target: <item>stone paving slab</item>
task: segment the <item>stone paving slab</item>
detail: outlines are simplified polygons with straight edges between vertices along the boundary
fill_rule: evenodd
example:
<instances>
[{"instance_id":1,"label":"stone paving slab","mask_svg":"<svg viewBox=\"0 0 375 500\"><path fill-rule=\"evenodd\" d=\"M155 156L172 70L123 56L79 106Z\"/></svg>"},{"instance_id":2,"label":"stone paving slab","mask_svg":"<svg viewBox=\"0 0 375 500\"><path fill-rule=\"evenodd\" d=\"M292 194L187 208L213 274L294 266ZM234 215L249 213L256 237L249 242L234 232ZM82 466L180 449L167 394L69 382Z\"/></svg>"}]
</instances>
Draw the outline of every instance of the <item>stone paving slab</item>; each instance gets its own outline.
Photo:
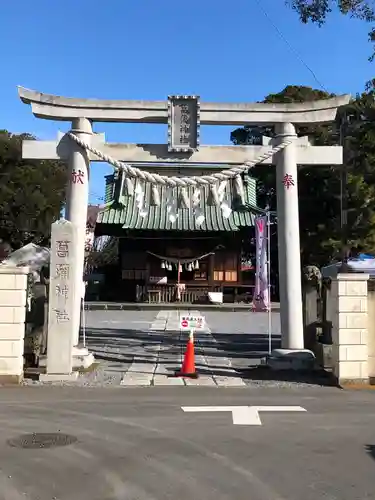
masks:
<instances>
[{"instance_id":1,"label":"stone paving slab","mask_svg":"<svg viewBox=\"0 0 375 500\"><path fill-rule=\"evenodd\" d=\"M246 387L246 383L239 377L236 378L228 376L229 377L213 375L213 378L217 386L222 387Z\"/></svg>"},{"instance_id":2,"label":"stone paving slab","mask_svg":"<svg viewBox=\"0 0 375 500\"><path fill-rule=\"evenodd\" d=\"M153 379L152 384L152 385L157 386L181 386L185 385L183 379L179 377L172 377L165 375L156 374Z\"/></svg>"},{"instance_id":3,"label":"stone paving slab","mask_svg":"<svg viewBox=\"0 0 375 500\"><path fill-rule=\"evenodd\" d=\"M207 375L198 375L200 376L196 379L190 379L188 378L184 379L186 387L187 386L215 386L217 385L213 376Z\"/></svg>"},{"instance_id":4,"label":"stone paving slab","mask_svg":"<svg viewBox=\"0 0 375 500\"><path fill-rule=\"evenodd\" d=\"M153 376L147 377L133 377L125 375L123 379L121 380L120 385L123 386L133 386L137 387L142 386L148 387L151 385Z\"/></svg>"}]
</instances>

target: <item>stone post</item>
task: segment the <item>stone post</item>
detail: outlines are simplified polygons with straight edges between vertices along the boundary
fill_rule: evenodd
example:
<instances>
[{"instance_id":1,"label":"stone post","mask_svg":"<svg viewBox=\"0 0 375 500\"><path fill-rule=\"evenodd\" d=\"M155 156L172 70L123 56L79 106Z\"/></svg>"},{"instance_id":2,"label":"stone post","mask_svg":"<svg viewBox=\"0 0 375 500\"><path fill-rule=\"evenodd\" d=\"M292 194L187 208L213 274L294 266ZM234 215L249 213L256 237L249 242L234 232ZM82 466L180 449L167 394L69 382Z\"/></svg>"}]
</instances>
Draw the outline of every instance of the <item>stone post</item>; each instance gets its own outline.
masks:
<instances>
[{"instance_id":1,"label":"stone post","mask_svg":"<svg viewBox=\"0 0 375 500\"><path fill-rule=\"evenodd\" d=\"M282 341L282 348L292 350L300 350L304 348L302 301L299 223L298 194L297 167L295 146L293 142L277 155L276 176L278 231L279 263L280 311ZM276 127L277 136L280 142L290 139L294 140L296 136L294 125L290 123L280 123Z\"/></svg>"},{"instance_id":2,"label":"stone post","mask_svg":"<svg viewBox=\"0 0 375 500\"><path fill-rule=\"evenodd\" d=\"M76 296L75 291L77 268L81 267L77 257L77 249L78 229L70 222L62 219L52 224L51 241L50 274L49 295L48 326L47 351L47 375L41 375L41 380L63 380L77 377L78 372L72 372L73 364L73 342L72 329L74 325L74 311Z\"/></svg>"},{"instance_id":3,"label":"stone post","mask_svg":"<svg viewBox=\"0 0 375 500\"><path fill-rule=\"evenodd\" d=\"M85 250L87 211L89 196L89 169L90 163L88 155L85 149L71 141L71 154L69 162L69 177L67 193L66 219L72 222L77 229L76 256L77 264L74 268L74 302L72 308L72 325L73 345L77 346L79 342L80 316L81 314L81 302L83 291L83 279ZM85 118L76 118L72 124L72 131L90 145L92 134L92 126L90 121Z\"/></svg>"},{"instance_id":4,"label":"stone post","mask_svg":"<svg viewBox=\"0 0 375 500\"><path fill-rule=\"evenodd\" d=\"M368 382L368 329L367 284L370 275L355 273L339 274L331 282L332 306L332 356L333 372L339 383L356 381L361 382Z\"/></svg>"},{"instance_id":5,"label":"stone post","mask_svg":"<svg viewBox=\"0 0 375 500\"><path fill-rule=\"evenodd\" d=\"M0 266L0 384L14 383L19 384L23 378L25 323L26 312L27 276L29 271L27 267L4 267Z\"/></svg>"}]
</instances>

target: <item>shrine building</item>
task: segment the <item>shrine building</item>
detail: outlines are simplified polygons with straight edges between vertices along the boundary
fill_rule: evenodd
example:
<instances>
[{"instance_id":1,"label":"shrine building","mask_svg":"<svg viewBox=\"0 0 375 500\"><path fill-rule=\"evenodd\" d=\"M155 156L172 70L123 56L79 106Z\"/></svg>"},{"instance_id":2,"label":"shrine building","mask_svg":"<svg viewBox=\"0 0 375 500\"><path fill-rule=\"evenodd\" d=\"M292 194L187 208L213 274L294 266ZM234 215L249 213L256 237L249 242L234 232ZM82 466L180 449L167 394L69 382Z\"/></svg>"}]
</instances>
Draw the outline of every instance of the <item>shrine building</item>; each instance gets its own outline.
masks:
<instances>
[{"instance_id":1,"label":"shrine building","mask_svg":"<svg viewBox=\"0 0 375 500\"><path fill-rule=\"evenodd\" d=\"M208 300L209 293L221 291L225 302L251 301L253 295L254 273L249 257L249 248L254 235L254 222L257 211L256 181L247 175L243 176L243 194L239 198L232 183L228 182L225 191L227 207L220 206L211 199L208 188L201 188L200 213L191 206L178 202L181 198L180 188L162 187L159 191L160 198L156 204L152 203L152 185L148 183L143 184L144 192L137 195L137 186L132 194L127 191L124 177L120 173L106 176L105 204L98 212L95 230L96 237L105 235L119 238L119 266L118 273L121 283L116 285L118 300L133 302L153 302L168 303L178 300L184 303L197 303ZM194 187L187 187L185 194L189 200L194 199ZM188 169L184 167L173 167L182 175L186 175ZM171 167L158 167L157 173L165 174Z\"/></svg>"}]
</instances>

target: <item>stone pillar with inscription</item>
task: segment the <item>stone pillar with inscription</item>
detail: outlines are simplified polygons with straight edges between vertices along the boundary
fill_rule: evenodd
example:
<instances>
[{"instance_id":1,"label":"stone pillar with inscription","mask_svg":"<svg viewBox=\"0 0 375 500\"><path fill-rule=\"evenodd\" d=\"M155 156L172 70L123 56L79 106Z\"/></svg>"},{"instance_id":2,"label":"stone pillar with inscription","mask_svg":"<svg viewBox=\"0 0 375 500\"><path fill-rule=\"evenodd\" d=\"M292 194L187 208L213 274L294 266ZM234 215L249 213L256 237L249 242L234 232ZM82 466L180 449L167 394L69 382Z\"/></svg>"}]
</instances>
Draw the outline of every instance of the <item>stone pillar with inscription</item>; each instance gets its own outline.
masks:
<instances>
[{"instance_id":1,"label":"stone pillar with inscription","mask_svg":"<svg viewBox=\"0 0 375 500\"><path fill-rule=\"evenodd\" d=\"M74 224L64 219L62 219L52 224L51 241L50 274L49 295L47 352L47 367L46 374L41 375L41 380L58 380L73 379L78 376L78 372L73 372L73 338L72 331L74 327L75 274L77 265L77 229Z\"/></svg>"}]
</instances>

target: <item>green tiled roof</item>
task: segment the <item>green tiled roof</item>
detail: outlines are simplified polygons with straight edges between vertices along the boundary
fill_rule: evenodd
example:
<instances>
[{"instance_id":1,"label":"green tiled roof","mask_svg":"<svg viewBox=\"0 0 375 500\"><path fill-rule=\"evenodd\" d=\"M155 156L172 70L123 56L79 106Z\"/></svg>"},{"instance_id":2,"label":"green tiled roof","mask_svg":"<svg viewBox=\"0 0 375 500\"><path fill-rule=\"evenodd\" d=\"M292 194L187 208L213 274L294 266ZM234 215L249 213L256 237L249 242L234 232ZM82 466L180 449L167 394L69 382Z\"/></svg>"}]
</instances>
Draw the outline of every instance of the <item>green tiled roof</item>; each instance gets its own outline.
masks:
<instances>
[{"instance_id":1,"label":"green tiled roof","mask_svg":"<svg viewBox=\"0 0 375 500\"><path fill-rule=\"evenodd\" d=\"M228 218L223 217L221 209L208 203L208 191L205 187L201 203L205 220L200 226L196 224L196 219L192 209L179 208L177 220L173 223L169 222L167 210L167 199L172 193L164 187L159 188L160 196L160 206L154 206L150 205L151 195L151 184L145 183L145 209L147 213L146 217L141 217L135 201L135 197L122 194L116 197L118 201L114 200L115 194L114 175L106 177L106 194L105 199L106 207L99 211L96 224L113 224L120 225L125 229L148 230L202 231L237 231L242 227L254 226L255 213L245 206L236 208ZM245 196L245 205L256 206L256 180L246 176L244 180ZM232 187L229 181L226 190L229 199L233 199L234 193L231 192ZM178 188L173 188L172 197L178 199ZM188 188L189 199L194 188Z\"/></svg>"}]
</instances>

